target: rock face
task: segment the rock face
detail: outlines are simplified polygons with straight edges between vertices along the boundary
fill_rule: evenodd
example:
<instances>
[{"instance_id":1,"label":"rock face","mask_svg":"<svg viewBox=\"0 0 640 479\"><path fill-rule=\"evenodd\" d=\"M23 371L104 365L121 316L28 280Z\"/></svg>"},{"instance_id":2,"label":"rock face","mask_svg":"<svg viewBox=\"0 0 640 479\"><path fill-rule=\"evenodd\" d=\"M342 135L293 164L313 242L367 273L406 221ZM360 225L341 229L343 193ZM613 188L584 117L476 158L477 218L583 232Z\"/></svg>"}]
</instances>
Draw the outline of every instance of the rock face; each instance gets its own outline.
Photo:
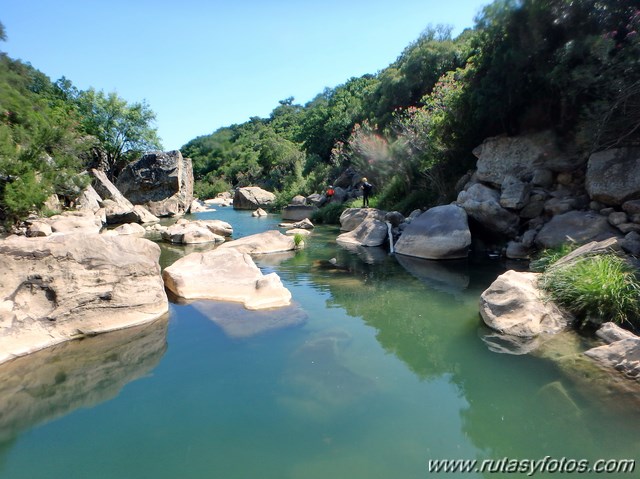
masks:
<instances>
[{"instance_id":1,"label":"rock face","mask_svg":"<svg viewBox=\"0 0 640 479\"><path fill-rule=\"evenodd\" d=\"M189 208L193 200L193 175L191 159L183 157L180 151L175 150L168 152L151 152L144 155L138 160L128 165L119 176L116 185L123 195L133 203L146 206L153 215L161 217L183 215Z\"/></svg>"},{"instance_id":2,"label":"rock face","mask_svg":"<svg viewBox=\"0 0 640 479\"><path fill-rule=\"evenodd\" d=\"M585 186L591 198L607 205L620 205L626 201L640 199L640 147L634 148L622 148L603 151L592 154L589 159L587 167Z\"/></svg>"},{"instance_id":3,"label":"rock face","mask_svg":"<svg viewBox=\"0 0 640 479\"><path fill-rule=\"evenodd\" d=\"M560 311L554 303L545 300L537 286L538 273L517 272L510 270L498 277L487 290L482 293L480 300L480 313L482 318L487 326L504 334L519 337L534 337L544 333L551 334L559 332L569 324L570 317Z\"/></svg>"},{"instance_id":4,"label":"rock face","mask_svg":"<svg viewBox=\"0 0 640 479\"><path fill-rule=\"evenodd\" d=\"M276 230L272 230L261 233L244 237L239 239L227 242L219 246L218 249L235 249L243 253L254 254L264 254L291 251L295 249L295 243L293 238L285 235Z\"/></svg>"},{"instance_id":5,"label":"rock face","mask_svg":"<svg viewBox=\"0 0 640 479\"><path fill-rule=\"evenodd\" d=\"M104 172L96 169L92 169L91 173L94 179L92 183L94 190L102 200L112 200L119 208L126 210L133 210L133 205L110 180L109 180Z\"/></svg>"},{"instance_id":6,"label":"rock face","mask_svg":"<svg viewBox=\"0 0 640 479\"><path fill-rule=\"evenodd\" d=\"M478 157L477 168L477 180L501 186L506 175L515 174L519 180L531 179L535 171L541 169L547 169L553 171L563 171L575 167L575 162L570 159L559 150L555 135L548 131L514 137L499 137L489 138L472 152Z\"/></svg>"},{"instance_id":7,"label":"rock face","mask_svg":"<svg viewBox=\"0 0 640 479\"><path fill-rule=\"evenodd\" d=\"M536 238L536 243L539 247L546 248L553 248L572 241L581 244L593 241L600 241L620 234L609 223L607 217L598 214L594 212L576 211L569 212L555 216L546 224L541 229Z\"/></svg>"},{"instance_id":8,"label":"rock face","mask_svg":"<svg viewBox=\"0 0 640 479\"><path fill-rule=\"evenodd\" d=\"M291 294L282 284L276 272L264 276L249 255L234 249L218 249L203 253L193 253L182 258L164 270L163 275L167 288L179 297L187 299L209 299L223 301L242 302L247 309L264 309L285 306L290 304Z\"/></svg>"},{"instance_id":9,"label":"rock face","mask_svg":"<svg viewBox=\"0 0 640 479\"><path fill-rule=\"evenodd\" d=\"M70 339L124 328L153 321L168 311L168 303L161 277L159 262L160 248L151 241L131 236L110 236L78 233L71 235L55 235L43 238L10 237L0 243L0 268L3 272L3 280L0 284L0 362L30 353Z\"/></svg>"},{"instance_id":10,"label":"rock face","mask_svg":"<svg viewBox=\"0 0 640 479\"><path fill-rule=\"evenodd\" d=\"M467 190L459 192L457 204L465 210L468 215L489 230L506 235L513 235L517 230L519 223L519 216L512 212L502 207L500 203L500 193L480 183L476 183Z\"/></svg>"},{"instance_id":11,"label":"rock face","mask_svg":"<svg viewBox=\"0 0 640 479\"><path fill-rule=\"evenodd\" d=\"M471 234L469 230L466 212L460 207L453 205L444 205L429 209L411 222L404 230L395 247L397 253L404 255L428 259L447 259L466 258L471 244Z\"/></svg>"},{"instance_id":12,"label":"rock face","mask_svg":"<svg viewBox=\"0 0 640 479\"><path fill-rule=\"evenodd\" d=\"M237 188L233 200L233 205L234 209L243 209L254 210L261 207L267 206L276 201L276 198L274 194L258 187L244 187L242 188Z\"/></svg>"}]
</instances>

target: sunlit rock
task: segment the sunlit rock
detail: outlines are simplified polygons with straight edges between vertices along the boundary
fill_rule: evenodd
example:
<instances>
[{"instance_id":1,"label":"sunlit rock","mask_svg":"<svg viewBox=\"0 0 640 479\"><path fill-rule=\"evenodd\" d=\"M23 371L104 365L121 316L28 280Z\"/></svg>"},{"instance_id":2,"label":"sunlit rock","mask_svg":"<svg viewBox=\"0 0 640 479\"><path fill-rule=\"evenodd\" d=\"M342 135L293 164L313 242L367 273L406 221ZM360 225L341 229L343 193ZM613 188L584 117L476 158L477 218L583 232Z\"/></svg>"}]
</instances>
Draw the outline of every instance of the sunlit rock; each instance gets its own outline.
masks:
<instances>
[{"instance_id":1,"label":"sunlit rock","mask_svg":"<svg viewBox=\"0 0 640 479\"><path fill-rule=\"evenodd\" d=\"M0 300L3 306L0 310L0 362L23 355L75 338L134 326L155 320L168 310L168 303L158 264L161 249L153 242L132 236L110 236L77 233L72 235L54 235L42 238L11 237L0 242L0 266L3 276L0 286Z\"/></svg>"},{"instance_id":2,"label":"sunlit rock","mask_svg":"<svg viewBox=\"0 0 640 479\"><path fill-rule=\"evenodd\" d=\"M240 302L248 309L260 309L280 307L290 304L291 294L282 284L277 274L273 273L264 276L249 255L233 248L219 249L202 253L192 253L180 259L164 270L163 275L166 287L180 298L189 299L205 299Z\"/></svg>"}]
</instances>

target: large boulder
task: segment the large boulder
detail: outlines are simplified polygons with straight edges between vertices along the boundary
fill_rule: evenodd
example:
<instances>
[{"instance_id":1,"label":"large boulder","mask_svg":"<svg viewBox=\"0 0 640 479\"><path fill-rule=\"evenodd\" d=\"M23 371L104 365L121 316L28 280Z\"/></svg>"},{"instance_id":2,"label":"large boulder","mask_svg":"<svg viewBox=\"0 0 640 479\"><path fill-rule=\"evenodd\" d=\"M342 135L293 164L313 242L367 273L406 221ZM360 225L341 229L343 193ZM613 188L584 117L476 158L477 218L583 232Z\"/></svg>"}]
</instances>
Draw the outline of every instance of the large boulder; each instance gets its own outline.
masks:
<instances>
[{"instance_id":1,"label":"large boulder","mask_svg":"<svg viewBox=\"0 0 640 479\"><path fill-rule=\"evenodd\" d=\"M548 131L513 137L494 137L486 139L482 144L473 150L474 155L478 158L476 176L478 181L490 183L501 186L506 175L512 175L521 180L529 180L533 178L535 172L540 169L555 171L564 171L576 168L575 159L571 158L559 150L557 139L553 133Z\"/></svg>"},{"instance_id":2,"label":"large boulder","mask_svg":"<svg viewBox=\"0 0 640 479\"><path fill-rule=\"evenodd\" d=\"M275 194L258 187L243 187L235 189L235 194L233 200L233 205L234 209L249 210L254 210L261 207L267 206L275 202L276 198Z\"/></svg>"},{"instance_id":3,"label":"large boulder","mask_svg":"<svg viewBox=\"0 0 640 479\"><path fill-rule=\"evenodd\" d=\"M265 254L291 251L296 248L294 239L281 233L276 230L272 230L252 235L224 243L217 248L220 249L235 249L243 253L254 254Z\"/></svg>"},{"instance_id":4,"label":"large boulder","mask_svg":"<svg viewBox=\"0 0 640 479\"><path fill-rule=\"evenodd\" d=\"M311 218L318 209L316 206L296 205L289 205L282 209L282 219L292 221L298 221Z\"/></svg>"},{"instance_id":5,"label":"large boulder","mask_svg":"<svg viewBox=\"0 0 640 479\"><path fill-rule=\"evenodd\" d=\"M118 188L132 203L146 206L153 215L161 217L182 215L187 212L193 200L193 175L191 159L183 157L180 151L175 150L168 152L148 152L136 161L127 165L118 178L116 184Z\"/></svg>"},{"instance_id":6,"label":"large boulder","mask_svg":"<svg viewBox=\"0 0 640 479\"><path fill-rule=\"evenodd\" d=\"M419 216L406 226L395 246L396 253L404 255L428 259L447 259L466 258L471 244L471 234L468 226L467 215L465 210L455 205L442 205L430 209Z\"/></svg>"},{"instance_id":7,"label":"large boulder","mask_svg":"<svg viewBox=\"0 0 640 479\"><path fill-rule=\"evenodd\" d=\"M352 244L371 247L372 246L380 246L387 242L388 242L388 228L386 223L374 218L365 218L356 228L348 232L342 234L337 237L336 241L341 244Z\"/></svg>"},{"instance_id":8,"label":"large boulder","mask_svg":"<svg viewBox=\"0 0 640 479\"><path fill-rule=\"evenodd\" d=\"M544 225L536 237L536 245L542 248L554 248L566 243L571 242L582 244L592 241L599 241L620 235L618 231L609 224L607 217L591 211L571 211L563 214L554 216L549 222Z\"/></svg>"},{"instance_id":9,"label":"large boulder","mask_svg":"<svg viewBox=\"0 0 640 479\"><path fill-rule=\"evenodd\" d=\"M102 203L104 210L106 221L109 224L140 223L151 223L158 222L159 218L152 214L148 209L141 205L136 205L130 208L119 204L111 200L103 200Z\"/></svg>"},{"instance_id":10,"label":"large boulder","mask_svg":"<svg viewBox=\"0 0 640 479\"><path fill-rule=\"evenodd\" d=\"M112 236L79 233L72 235L54 235L43 238L10 237L0 243L0 268L4 274L0 285L0 363L67 340L128 327L153 321L168 311L168 303L160 273L159 259L160 249L154 242L131 236Z\"/></svg>"},{"instance_id":11,"label":"large boulder","mask_svg":"<svg viewBox=\"0 0 640 479\"><path fill-rule=\"evenodd\" d=\"M342 213L340 217L341 231L353 231L361 223L366 219L373 219L384 222L385 218L386 212L373 208L347 208Z\"/></svg>"},{"instance_id":12,"label":"large boulder","mask_svg":"<svg viewBox=\"0 0 640 479\"><path fill-rule=\"evenodd\" d=\"M223 243L225 240L224 236L230 236L232 233L232 228L228 223L218 220L202 220L187 222L189 221L181 221L161 231L161 235L162 239L170 243L183 244L197 244L215 242Z\"/></svg>"},{"instance_id":13,"label":"large boulder","mask_svg":"<svg viewBox=\"0 0 640 479\"><path fill-rule=\"evenodd\" d=\"M92 185L88 185L81 193L76 200L75 203L76 208L80 210L89 210L94 211L98 210L101 206L102 199L95 190Z\"/></svg>"},{"instance_id":14,"label":"large boulder","mask_svg":"<svg viewBox=\"0 0 640 479\"><path fill-rule=\"evenodd\" d=\"M640 199L640 147L633 148L623 148L607 150L595 153L591 155L588 162L585 183L588 194L592 199L608 205L620 205L626 201Z\"/></svg>"},{"instance_id":15,"label":"large boulder","mask_svg":"<svg viewBox=\"0 0 640 479\"><path fill-rule=\"evenodd\" d=\"M486 325L506 335L521 337L533 337L543 334L551 334L556 333L566 328L571 319L567 314L562 312L553 302L547 300L537 285L539 273L521 272L510 270L497 278L482 294L480 300L480 314Z\"/></svg>"},{"instance_id":16,"label":"large boulder","mask_svg":"<svg viewBox=\"0 0 640 479\"><path fill-rule=\"evenodd\" d=\"M167 288L180 298L189 299L209 299L223 301L242 302L247 309L261 309L285 306L290 304L291 294L282 284L277 274L273 273L264 276L249 255L232 248L224 249L219 248L205 253L192 253L180 259L164 270L163 275Z\"/></svg>"},{"instance_id":17,"label":"large boulder","mask_svg":"<svg viewBox=\"0 0 640 479\"><path fill-rule=\"evenodd\" d=\"M460 192L457 199L457 204L465 210L468 216L475 220L487 229L498 233L510 236L516 234L519 224L519 216L501 206L499 192L480 183L476 183L467 189Z\"/></svg>"}]
</instances>

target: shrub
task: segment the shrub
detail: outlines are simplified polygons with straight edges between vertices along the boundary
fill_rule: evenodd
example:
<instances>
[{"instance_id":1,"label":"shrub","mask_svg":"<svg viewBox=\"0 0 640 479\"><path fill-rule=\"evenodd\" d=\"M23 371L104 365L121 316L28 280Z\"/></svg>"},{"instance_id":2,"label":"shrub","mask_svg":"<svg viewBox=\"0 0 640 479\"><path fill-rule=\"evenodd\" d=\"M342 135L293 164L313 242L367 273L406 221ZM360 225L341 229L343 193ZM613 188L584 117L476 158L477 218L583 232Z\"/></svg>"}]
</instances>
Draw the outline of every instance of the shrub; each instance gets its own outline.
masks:
<instances>
[{"instance_id":1,"label":"shrub","mask_svg":"<svg viewBox=\"0 0 640 479\"><path fill-rule=\"evenodd\" d=\"M544 272L552 265L561 258L567 255L578 246L573 243L567 243L555 248L544 249L535 260L531 261L530 266L530 270L537 272Z\"/></svg>"},{"instance_id":2,"label":"shrub","mask_svg":"<svg viewBox=\"0 0 640 479\"><path fill-rule=\"evenodd\" d=\"M548 268L541 278L540 286L548 292L553 300L573 314L583 325L587 323L600 324L606 321L613 321L620 324L625 323L638 327L640 316L640 283L631 266L623 259L612 253L594 256L584 257L571 264L555 268Z\"/></svg>"},{"instance_id":3,"label":"shrub","mask_svg":"<svg viewBox=\"0 0 640 479\"><path fill-rule=\"evenodd\" d=\"M294 243L296 248L300 247L301 243L303 243L304 239L303 235L299 233L295 233L293 237Z\"/></svg>"},{"instance_id":4,"label":"shrub","mask_svg":"<svg viewBox=\"0 0 640 479\"><path fill-rule=\"evenodd\" d=\"M335 202L337 203L331 203L322 207L316 211L313 215L311 219L313 223L334 224L338 224L341 222L339 220L342 213L348 206L345 204Z\"/></svg>"},{"instance_id":5,"label":"shrub","mask_svg":"<svg viewBox=\"0 0 640 479\"><path fill-rule=\"evenodd\" d=\"M230 191L232 187L228 182L223 179L215 179L211 181L207 179L203 180L196 180L194 183L194 196L203 199L215 198L218 194L226 191Z\"/></svg>"}]
</instances>

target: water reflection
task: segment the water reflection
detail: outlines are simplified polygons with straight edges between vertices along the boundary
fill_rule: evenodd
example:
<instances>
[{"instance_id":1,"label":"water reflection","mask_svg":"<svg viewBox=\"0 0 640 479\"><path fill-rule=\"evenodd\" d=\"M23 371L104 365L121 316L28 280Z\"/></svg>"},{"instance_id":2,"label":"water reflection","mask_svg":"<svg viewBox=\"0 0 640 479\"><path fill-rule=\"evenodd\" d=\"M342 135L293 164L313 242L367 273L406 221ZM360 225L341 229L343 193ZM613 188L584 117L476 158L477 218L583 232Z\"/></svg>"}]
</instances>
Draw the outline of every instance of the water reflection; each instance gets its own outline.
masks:
<instances>
[{"instance_id":1,"label":"water reflection","mask_svg":"<svg viewBox=\"0 0 640 479\"><path fill-rule=\"evenodd\" d=\"M308 318L307 313L296 304L281 308L255 311L246 309L242 304L238 303L214 301L196 301L189 304L194 308L221 328L228 337L235 338L245 338L265 333L270 331L302 325Z\"/></svg>"},{"instance_id":2,"label":"water reflection","mask_svg":"<svg viewBox=\"0 0 640 479\"><path fill-rule=\"evenodd\" d=\"M90 407L115 397L126 384L147 374L157 366L167 347L166 339L168 320L166 316L148 325L108 333L80 340L70 341L14 360L0 366L0 444L8 445L20 432L36 425L67 414L80 407Z\"/></svg>"},{"instance_id":3,"label":"water reflection","mask_svg":"<svg viewBox=\"0 0 640 479\"><path fill-rule=\"evenodd\" d=\"M354 254L364 262L368 264L383 263L389 255L388 251L384 248L380 247L367 247L355 244L345 243L338 243L338 245L346 251Z\"/></svg>"},{"instance_id":4,"label":"water reflection","mask_svg":"<svg viewBox=\"0 0 640 479\"><path fill-rule=\"evenodd\" d=\"M458 294L467 289L470 283L469 268L469 263L465 260L458 261L454 260L448 261L439 261L417 258L398 254L395 257L399 264L411 274L422 281L428 286L438 291L453 294Z\"/></svg>"}]
</instances>

